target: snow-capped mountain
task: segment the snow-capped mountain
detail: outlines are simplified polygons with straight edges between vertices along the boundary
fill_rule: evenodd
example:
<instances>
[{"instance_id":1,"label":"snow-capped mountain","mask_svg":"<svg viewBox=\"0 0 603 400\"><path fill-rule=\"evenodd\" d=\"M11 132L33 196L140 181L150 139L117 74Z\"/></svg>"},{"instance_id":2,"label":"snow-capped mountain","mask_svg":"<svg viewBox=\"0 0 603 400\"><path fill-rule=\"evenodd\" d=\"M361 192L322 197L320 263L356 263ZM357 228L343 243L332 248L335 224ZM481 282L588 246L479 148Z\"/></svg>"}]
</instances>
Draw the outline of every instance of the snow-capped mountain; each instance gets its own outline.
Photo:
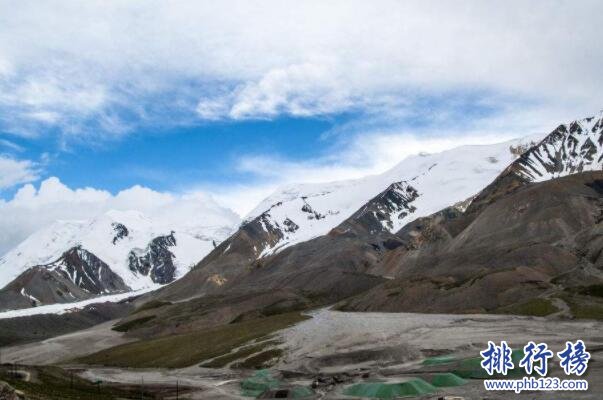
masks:
<instances>
[{"instance_id":1,"label":"snow-capped mountain","mask_svg":"<svg viewBox=\"0 0 603 400\"><path fill-rule=\"evenodd\" d=\"M124 283L120 276L113 272L109 266L93 254L78 246L65 251L60 258L49 264L31 267L26 270L0 290L0 310L32 307L44 304L67 303L104 295L129 292L130 288Z\"/></svg>"},{"instance_id":2,"label":"snow-capped mountain","mask_svg":"<svg viewBox=\"0 0 603 400\"><path fill-rule=\"evenodd\" d=\"M561 125L539 143L524 153L515 165L515 170L518 175L530 181L539 182L584 171L601 170L603 165L603 110L598 116L587 118L567 124Z\"/></svg>"},{"instance_id":3,"label":"snow-capped mountain","mask_svg":"<svg viewBox=\"0 0 603 400\"><path fill-rule=\"evenodd\" d=\"M582 171L603 169L603 111L599 116L584 119L561 125L547 136L536 135L493 145L464 146L440 153L415 155L407 158L385 173L360 179L328 183L291 185L278 191L261 202L244 220L250 222L257 218L263 229L276 239L257 247L257 257L272 254L292 245L326 234L356 212L368 206L367 202L380 193L382 203L378 206L373 199L373 217L380 221L383 228L394 233L414 219L434 213L450 205L466 206L470 197L475 195L507 168L512 169L527 181L541 181Z\"/></svg>"},{"instance_id":4,"label":"snow-capped mountain","mask_svg":"<svg viewBox=\"0 0 603 400\"><path fill-rule=\"evenodd\" d=\"M260 203L245 219L248 223L255 221L275 239L256 246L258 258L269 255L293 245L326 234L361 209L368 206L368 202L381 192L381 204L371 204L376 209L371 209L383 229L394 232L413 219L433 213L452 204L461 203L473 196L489 183L520 155L514 149L529 146L541 139L542 135L490 145L464 146L440 153L415 155L405 159L396 166L383 174L352 180L327 183L291 185L278 191Z\"/></svg>"},{"instance_id":5,"label":"snow-capped mountain","mask_svg":"<svg viewBox=\"0 0 603 400\"><path fill-rule=\"evenodd\" d=\"M90 220L80 221L58 221L37 231L0 259L0 287L4 287L16 279L23 283L19 288L11 288L20 293L34 271L54 273L70 281L86 293L99 294L141 289L168 283L180 277L229 235L238 222L229 211L220 217L213 215L208 220L219 225L203 226L204 216L198 216L196 226L190 223L197 218L190 218L184 226L167 226L163 223L157 223L138 211L109 211ZM117 276L108 280L118 283L112 286L115 290L111 290L99 283L113 275ZM26 290L23 297L32 297ZM64 290L72 294L75 290Z\"/></svg>"},{"instance_id":6,"label":"snow-capped mountain","mask_svg":"<svg viewBox=\"0 0 603 400\"><path fill-rule=\"evenodd\" d=\"M538 185L535 178L525 177L521 172L533 154L543 154L545 145L556 149L563 148L562 144L576 142L578 134L585 134L587 122L590 141L598 146L591 146L587 140L579 140L580 148L593 150L573 153L569 145L566 154L553 158L556 169L547 178L553 178L587 169L601 170L601 116L595 119L587 119L561 126L549 135L538 135L492 145L464 146L435 154L424 154L408 157L386 173L360 179L328 183L293 185L278 191L266 199L249 215L239 229L206 257L184 278L156 292L151 298L172 301L219 293L235 293L287 288L323 297L332 301L354 295L381 280L391 278L397 269L394 261L402 254L417 248L421 243L451 239L452 233L439 227L444 221L463 219L460 224L450 228L456 232L467 227L461 223L469 221L500 198L511 195L525 185ZM548 163L541 158L541 165ZM385 261L393 263L391 268Z\"/></svg>"}]
</instances>

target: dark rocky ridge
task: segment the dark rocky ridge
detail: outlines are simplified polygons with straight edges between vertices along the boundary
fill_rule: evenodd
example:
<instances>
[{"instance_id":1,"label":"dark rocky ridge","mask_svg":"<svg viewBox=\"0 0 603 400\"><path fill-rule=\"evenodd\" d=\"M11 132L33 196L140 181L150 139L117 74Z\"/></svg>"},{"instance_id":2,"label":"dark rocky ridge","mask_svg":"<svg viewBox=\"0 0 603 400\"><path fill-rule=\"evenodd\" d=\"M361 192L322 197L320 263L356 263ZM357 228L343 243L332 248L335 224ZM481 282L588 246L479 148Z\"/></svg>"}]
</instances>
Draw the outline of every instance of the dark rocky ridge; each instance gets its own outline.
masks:
<instances>
[{"instance_id":1,"label":"dark rocky ridge","mask_svg":"<svg viewBox=\"0 0 603 400\"><path fill-rule=\"evenodd\" d=\"M45 304L74 302L104 294L125 292L131 290L120 277L112 271L108 265L91 253L80 247L73 247L67 251L58 259L50 264L32 267L24 272L0 291L0 308L4 310L30 307Z\"/></svg>"},{"instance_id":2,"label":"dark rocky ridge","mask_svg":"<svg viewBox=\"0 0 603 400\"><path fill-rule=\"evenodd\" d=\"M585 169L600 169L600 157L595 157L589 140L577 151L570 146L578 134L600 135L602 122L586 119L580 123L558 128L540 143L531 148L472 200L465 212L456 207L450 207L430 216L420 218L406 225L394 236L383 227L398 212L412 212L417 193L394 184L377 196L327 235L287 248L274 255L258 259L257 245L279 241L281 230L264 222L261 215L248 223L207 257L183 279L146 298L178 300L195 298L198 303L208 296L266 292L287 289L323 305L353 295L343 306L350 310L383 310L440 312L494 311L519 302L572 288L563 284L566 274L577 269L572 285L583 286L600 280L601 228L596 221L601 220L600 172L576 174ZM541 183L533 183L548 178L533 171L545 171L550 179L562 174L572 176ZM550 146L571 149L551 153Z\"/></svg>"},{"instance_id":3,"label":"dark rocky ridge","mask_svg":"<svg viewBox=\"0 0 603 400\"><path fill-rule=\"evenodd\" d=\"M182 279L140 300L159 300L159 305L145 312L157 317L139 325L130 335L142 336L178 333L201 326L227 323L242 317L252 317L254 310L273 309L272 294L278 303L291 304L293 308L329 304L346 299L342 306L349 310L421 311L428 312L494 312L534 298L553 298L572 290L582 290L589 285L601 283L601 172L575 174L585 169L600 168L600 158L591 150L600 148L601 140L583 140L580 146L574 145L577 135L600 134L602 122L592 120L592 128L558 128L542 142L531 148L474 198L465 212L451 206L433 215L420 218L403 227L396 235L383 228L400 213L412 213L417 193L402 183L394 184L378 195L327 235L289 247L275 254L262 257L262 249L275 246L288 230L295 230L295 224L273 225L269 211L246 223L232 236L220 245ZM535 182L547 178L543 171L553 178L569 173L574 175L540 183ZM322 218L308 206L304 211L311 218Z\"/></svg>"},{"instance_id":4,"label":"dark rocky ridge","mask_svg":"<svg viewBox=\"0 0 603 400\"><path fill-rule=\"evenodd\" d=\"M597 189L603 182L603 172L587 172L536 184L529 184L483 207L481 211L459 216L438 214L406 227L398 234L405 242L414 244L393 251L383 265L384 270L397 278L345 302L341 308L348 310L437 312L491 312L538 297L554 298L570 288L603 284L603 243L601 215L603 208L603 194Z\"/></svg>"},{"instance_id":5,"label":"dark rocky ridge","mask_svg":"<svg viewBox=\"0 0 603 400\"><path fill-rule=\"evenodd\" d=\"M129 235L129 231L126 226L120 223L113 223L112 226L115 232L115 236L113 237L112 242L114 245L120 240Z\"/></svg>"},{"instance_id":6,"label":"dark rocky ridge","mask_svg":"<svg viewBox=\"0 0 603 400\"><path fill-rule=\"evenodd\" d=\"M559 126L542 140L525 151L473 200L467 211L469 213L476 212L489 203L531 182L541 181L590 170L603 170L603 114L597 118L588 118ZM578 148L580 142L584 143Z\"/></svg>"},{"instance_id":7,"label":"dark rocky ridge","mask_svg":"<svg viewBox=\"0 0 603 400\"><path fill-rule=\"evenodd\" d=\"M367 272L378 263L387 247L395 247L401 241L382 226L391 216L413 212L412 202L419 194L407 183L399 182L392 185L369 201L365 207L354 214L327 235L292 246L272 255L258 259L258 249L278 242L282 237L282 229L271 224L265 213L243 225L237 232L213 251L182 279L152 294L159 299L176 300L231 291L239 293L270 289L288 289L302 291L313 297L319 296L334 301L344 298L360 290L381 282L383 278Z\"/></svg>"},{"instance_id":8,"label":"dark rocky ridge","mask_svg":"<svg viewBox=\"0 0 603 400\"><path fill-rule=\"evenodd\" d=\"M165 284L174 281L175 277L176 269L174 262L175 257L169 248L176 245L176 239L173 231L171 234L154 238L149 244L145 250L141 252L134 250L130 252L128 257L129 267L131 271L147 276L150 276L153 282L161 284Z\"/></svg>"},{"instance_id":9,"label":"dark rocky ridge","mask_svg":"<svg viewBox=\"0 0 603 400\"><path fill-rule=\"evenodd\" d=\"M328 234L287 248L273 255L258 259L258 243L277 243L282 231L268 223L264 214L242 226L234 235L219 246L182 279L149 295L143 296L140 301L179 302L174 304L156 308L151 313L158 316L129 334L136 336L163 335L210 324L225 323L243 314L269 307L274 308L274 304L292 303L297 308L330 304L365 291L387 280L371 272L377 269L388 250L403 244L400 239L383 228L383 221L392 215L411 210L416 191L408 185L400 183L391 186L368 202L366 206ZM216 298L220 299L219 308L214 303ZM236 299L246 298L244 303ZM173 321L177 328L167 321ZM136 314L130 318L140 318Z\"/></svg>"},{"instance_id":10,"label":"dark rocky ridge","mask_svg":"<svg viewBox=\"0 0 603 400\"><path fill-rule=\"evenodd\" d=\"M347 229L351 229L357 233L361 231L365 234L372 235L380 233L388 233L393 227L393 218L401 219L413 213L416 209L412 204L419 196L418 191L406 182L395 182L382 192L368 202L359 210L352 215L335 229L339 231L343 231Z\"/></svg>"}]
</instances>

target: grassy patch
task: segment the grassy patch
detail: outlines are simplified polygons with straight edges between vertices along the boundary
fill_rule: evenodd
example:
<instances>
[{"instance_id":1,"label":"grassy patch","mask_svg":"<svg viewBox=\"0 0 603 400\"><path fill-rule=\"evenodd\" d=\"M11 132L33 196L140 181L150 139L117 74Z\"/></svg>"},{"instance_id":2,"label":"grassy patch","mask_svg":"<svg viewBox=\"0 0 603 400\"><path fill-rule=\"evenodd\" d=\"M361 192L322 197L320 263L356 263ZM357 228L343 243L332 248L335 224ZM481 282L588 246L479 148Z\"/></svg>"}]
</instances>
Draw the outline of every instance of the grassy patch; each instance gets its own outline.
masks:
<instances>
[{"instance_id":1,"label":"grassy patch","mask_svg":"<svg viewBox=\"0 0 603 400\"><path fill-rule=\"evenodd\" d=\"M170 305L172 305L172 303L168 301L153 300L143 304L132 313L133 314L139 313L147 310L154 309Z\"/></svg>"},{"instance_id":2,"label":"grassy patch","mask_svg":"<svg viewBox=\"0 0 603 400\"><path fill-rule=\"evenodd\" d=\"M588 305L570 304L570 307L574 316L580 319L596 319L600 320L603 319L603 306L594 304Z\"/></svg>"},{"instance_id":3,"label":"grassy patch","mask_svg":"<svg viewBox=\"0 0 603 400\"><path fill-rule=\"evenodd\" d=\"M141 399L140 389L134 388L127 389L113 387L102 384L98 385L94 383L75 376L71 377L70 373L57 367L37 367L33 369L28 367L28 371L35 372L36 377L35 381L26 382L14 379L7 375L5 369L0 372L0 380L4 380L17 390L21 391L25 394L27 399L34 400L76 400L85 399L96 400ZM143 397L149 399L154 398L152 393L145 392Z\"/></svg>"},{"instance_id":4,"label":"grassy patch","mask_svg":"<svg viewBox=\"0 0 603 400\"><path fill-rule=\"evenodd\" d=\"M154 315L153 316L149 316L136 319L125 322L121 324L116 325L111 329L118 332L128 332L128 331L137 327L147 322L156 318Z\"/></svg>"},{"instance_id":5,"label":"grassy patch","mask_svg":"<svg viewBox=\"0 0 603 400\"><path fill-rule=\"evenodd\" d=\"M565 293L558 295L562 300L566 302L570 308L571 312L575 318L582 319L592 319L603 320L603 304L597 298L574 295L572 295Z\"/></svg>"},{"instance_id":6,"label":"grassy patch","mask_svg":"<svg viewBox=\"0 0 603 400\"><path fill-rule=\"evenodd\" d=\"M252 340L260 338L309 318L296 312L277 315L218 327L180 335L173 335L121 345L78 359L77 362L91 364L124 367L156 367L177 368L190 366L208 359L224 355Z\"/></svg>"},{"instance_id":7,"label":"grassy patch","mask_svg":"<svg viewBox=\"0 0 603 400\"><path fill-rule=\"evenodd\" d=\"M603 297L603 285L601 284L594 284L596 285L585 286L574 288L568 289L571 291L580 294L590 296L599 297Z\"/></svg>"},{"instance_id":8,"label":"grassy patch","mask_svg":"<svg viewBox=\"0 0 603 400\"><path fill-rule=\"evenodd\" d=\"M521 315L536 316L546 316L554 313L559 311L559 309L553 305L549 299L538 298L534 298L525 302L513 304L509 306L503 307L498 309L496 313L509 314Z\"/></svg>"}]
</instances>

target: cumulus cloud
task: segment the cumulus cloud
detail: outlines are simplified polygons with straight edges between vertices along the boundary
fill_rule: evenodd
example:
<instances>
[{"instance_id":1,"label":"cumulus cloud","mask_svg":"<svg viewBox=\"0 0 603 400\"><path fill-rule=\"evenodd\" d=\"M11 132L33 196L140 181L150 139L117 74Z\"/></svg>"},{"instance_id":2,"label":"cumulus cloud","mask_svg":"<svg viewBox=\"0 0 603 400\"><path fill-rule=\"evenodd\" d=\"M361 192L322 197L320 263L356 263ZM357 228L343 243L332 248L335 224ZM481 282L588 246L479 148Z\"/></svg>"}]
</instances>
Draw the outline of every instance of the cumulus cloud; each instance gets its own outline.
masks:
<instances>
[{"instance_id":1,"label":"cumulus cloud","mask_svg":"<svg viewBox=\"0 0 603 400\"><path fill-rule=\"evenodd\" d=\"M603 88L599 68L603 60L603 48L595 43L603 34L601 24L582 23L603 12L600 1L533 1L528 8L519 0L495 3L467 0L458 2L434 1L347 1L264 2L232 1L216 2L185 0L176 2L148 1L88 1L74 6L72 2L57 1L24 1L0 4L0 116L10 111L11 118L2 117L3 124L14 133L34 135L37 125L58 127L73 134L83 131L125 133L136 123L155 122L152 115L169 113L175 119L226 119L273 118L280 115L311 116L353 111L385 114L416 103L418 98L470 92L479 100L481 93L498 93L502 105L520 99L535 109L562 109L564 119L579 110L600 108L599 95Z\"/></svg>"},{"instance_id":2,"label":"cumulus cloud","mask_svg":"<svg viewBox=\"0 0 603 400\"><path fill-rule=\"evenodd\" d=\"M38 179L38 169L35 163L29 160L20 160L4 155L0 154L0 190L8 188L20 184ZM15 145L7 141L5 142L0 142L0 145L4 145L13 149Z\"/></svg>"},{"instance_id":3,"label":"cumulus cloud","mask_svg":"<svg viewBox=\"0 0 603 400\"><path fill-rule=\"evenodd\" d=\"M345 179L381 172L411 153L440 151L460 144L483 143L550 130L551 125L601 109L603 47L596 41L603 36L603 25L585 22L603 13L603 2L591 0L577 2L538 0L526 4L519 0L499 2L417 0L262 2L236 1L91 0L84 2L22 0L17 2L0 2L0 130L32 139L47 131L78 138L84 134L114 137L133 131L140 125L157 126L223 120L270 119L282 116L322 117L343 113L363 122L335 128L328 136L333 142L319 157L299 163L274 154L251 154L239 159L238 171L252 176L248 184L205 188L214 192L219 201L244 214L280 184ZM0 251L41 225L57 218L85 218L109 208L134 208L154 212L178 204L184 210L184 196L135 187L113 194L97 189L71 189L50 178L37 187L26 185L9 201L0 202ZM0 189L36 180L39 174L37 163L0 154ZM3 138L0 146L16 153L19 149Z\"/></svg>"},{"instance_id":4,"label":"cumulus cloud","mask_svg":"<svg viewBox=\"0 0 603 400\"><path fill-rule=\"evenodd\" d=\"M0 200L0 255L9 250L36 230L57 220L88 219L109 210L137 210L150 217L159 224L189 230L194 233L201 227L223 227L236 225L240 219L235 213L218 205L211 196L200 192L183 194L161 193L138 185L121 191L114 195L106 191L93 188L82 188L72 189L65 185L55 176L41 182L38 188L31 184L26 184L17 191L12 199L5 201Z\"/></svg>"}]
</instances>

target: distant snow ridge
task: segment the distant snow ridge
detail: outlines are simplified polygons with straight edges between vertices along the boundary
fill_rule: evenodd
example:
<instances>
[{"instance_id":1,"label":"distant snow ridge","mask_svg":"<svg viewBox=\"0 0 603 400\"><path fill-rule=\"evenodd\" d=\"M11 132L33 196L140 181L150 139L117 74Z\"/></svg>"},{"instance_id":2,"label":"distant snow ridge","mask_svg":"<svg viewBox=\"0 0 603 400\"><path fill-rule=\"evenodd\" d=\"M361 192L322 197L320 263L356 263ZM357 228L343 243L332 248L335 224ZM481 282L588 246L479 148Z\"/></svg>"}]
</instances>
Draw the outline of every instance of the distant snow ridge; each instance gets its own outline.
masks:
<instances>
[{"instance_id":1,"label":"distant snow ridge","mask_svg":"<svg viewBox=\"0 0 603 400\"><path fill-rule=\"evenodd\" d=\"M260 258L276 253L290 246L326 234L351 216L355 219L363 218L366 226L370 226L372 234L381 229L396 232L414 219L432 214L451 205L459 205L459 209L466 209L471 199L506 169L510 168L527 181L542 181L584 171L603 169L603 111L598 116L584 119L561 125L547 136L537 135L493 145L464 146L436 154L423 153L407 158L385 173L360 179L326 183L290 185L279 190L260 203L245 219L246 223L257 222L270 237L275 239L256 244L256 256ZM370 210L370 214L362 214L362 210ZM367 222L369 215L374 221Z\"/></svg>"},{"instance_id":2,"label":"distant snow ridge","mask_svg":"<svg viewBox=\"0 0 603 400\"><path fill-rule=\"evenodd\" d=\"M395 167L384 173L359 179L325 183L292 185L279 190L260 203L245 219L246 223L257 222L269 236L278 240L256 244L256 254L258 258L274 254L290 246L325 234L365 207L370 207L372 217L377 220L378 224L370 224L375 230L380 229L396 232L409 222L419 217L429 215L456 203L467 204L466 200L475 195L497 177L505 168L519 157L518 148L528 149L534 141L534 136L497 144L466 146L435 154L422 154L406 158Z\"/></svg>"},{"instance_id":3,"label":"distant snow ridge","mask_svg":"<svg viewBox=\"0 0 603 400\"><path fill-rule=\"evenodd\" d=\"M109 211L90 220L82 221L58 221L34 233L12 250L0 258L0 288L5 286L27 270L35 266L42 266L52 270L61 270L64 253L72 249L78 249L84 260L93 258L102 262L91 262L90 265L95 265L100 275L104 272L99 265L105 264L114 273L118 275L129 288L137 290L167 283L184 275L190 267L197 263L219 243L228 237L236 225L230 212L223 218L216 217L215 212L210 219L212 223L223 222L223 225L203 226L204 215L197 216L199 223L195 226L188 222L184 228L166 226L155 222L138 211ZM77 272L81 275L76 278L88 282L94 281L91 276L89 280L84 274L93 270L83 269ZM63 271L66 277L72 275L75 271Z\"/></svg>"},{"instance_id":4,"label":"distant snow ridge","mask_svg":"<svg viewBox=\"0 0 603 400\"><path fill-rule=\"evenodd\" d=\"M529 181L538 182L585 171L599 170L603 169L603 110L598 116L575 121L569 124L561 125L539 143L523 154L519 161L516 173Z\"/></svg>"}]
</instances>

